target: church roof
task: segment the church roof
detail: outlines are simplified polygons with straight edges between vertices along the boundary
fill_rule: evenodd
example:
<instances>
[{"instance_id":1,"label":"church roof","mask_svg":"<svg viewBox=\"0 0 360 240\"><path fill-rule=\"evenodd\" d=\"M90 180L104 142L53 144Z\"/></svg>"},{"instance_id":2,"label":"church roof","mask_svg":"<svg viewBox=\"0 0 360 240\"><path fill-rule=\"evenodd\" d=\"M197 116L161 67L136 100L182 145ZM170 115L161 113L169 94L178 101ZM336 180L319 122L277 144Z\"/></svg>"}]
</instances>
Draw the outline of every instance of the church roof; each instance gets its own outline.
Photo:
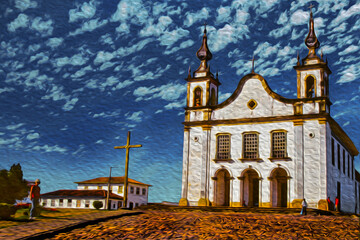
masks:
<instances>
[{"instance_id":1,"label":"church roof","mask_svg":"<svg viewBox=\"0 0 360 240\"><path fill-rule=\"evenodd\" d=\"M74 183L81 184L107 184L109 181L109 177L98 177L100 178L96 178L88 180L77 182ZM124 182L125 177L123 176L119 177L111 177L111 184L123 184ZM141 185L147 186L151 186L153 185L146 184L132 179L128 178L128 183L136 184Z\"/></svg>"},{"instance_id":2,"label":"church roof","mask_svg":"<svg viewBox=\"0 0 360 240\"><path fill-rule=\"evenodd\" d=\"M59 190L51 192L41 194L41 197L87 197L106 198L107 196L107 191L105 190ZM109 197L112 199L118 199L122 200L124 198L120 196L113 193L110 193Z\"/></svg>"}]
</instances>

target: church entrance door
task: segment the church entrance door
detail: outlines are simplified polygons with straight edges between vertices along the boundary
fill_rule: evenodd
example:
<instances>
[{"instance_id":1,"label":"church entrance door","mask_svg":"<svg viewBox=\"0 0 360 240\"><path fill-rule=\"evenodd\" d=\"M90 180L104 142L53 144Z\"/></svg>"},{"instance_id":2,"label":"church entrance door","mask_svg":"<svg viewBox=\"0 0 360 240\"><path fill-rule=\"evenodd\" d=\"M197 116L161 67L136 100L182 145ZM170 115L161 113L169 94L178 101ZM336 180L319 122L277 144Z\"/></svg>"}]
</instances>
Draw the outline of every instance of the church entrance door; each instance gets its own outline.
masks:
<instances>
[{"instance_id":1,"label":"church entrance door","mask_svg":"<svg viewBox=\"0 0 360 240\"><path fill-rule=\"evenodd\" d=\"M287 173L284 169L280 168L276 168L272 173L270 178L271 180L271 194L272 206L275 207L287 207L288 197L288 190L287 185L288 177Z\"/></svg>"},{"instance_id":2,"label":"church entrance door","mask_svg":"<svg viewBox=\"0 0 360 240\"><path fill-rule=\"evenodd\" d=\"M242 197L243 201L243 205L245 205L251 207L258 207L259 205L259 176L257 172L253 169L247 169L243 175L244 179L244 188L242 192L243 196Z\"/></svg>"},{"instance_id":3,"label":"church entrance door","mask_svg":"<svg viewBox=\"0 0 360 240\"><path fill-rule=\"evenodd\" d=\"M224 169L221 170L216 173L216 182L215 191L215 206L229 206L230 202L230 175L228 171Z\"/></svg>"}]
</instances>

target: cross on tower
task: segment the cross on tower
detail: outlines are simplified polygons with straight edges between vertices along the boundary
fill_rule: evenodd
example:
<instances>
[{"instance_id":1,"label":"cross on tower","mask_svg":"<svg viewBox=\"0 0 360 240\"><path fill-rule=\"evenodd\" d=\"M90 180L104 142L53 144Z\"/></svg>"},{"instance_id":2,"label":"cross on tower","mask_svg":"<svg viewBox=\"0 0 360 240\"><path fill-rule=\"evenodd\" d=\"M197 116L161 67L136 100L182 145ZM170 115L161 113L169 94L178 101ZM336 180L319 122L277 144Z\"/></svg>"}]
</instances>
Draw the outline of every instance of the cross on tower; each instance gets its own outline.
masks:
<instances>
[{"instance_id":1,"label":"cross on tower","mask_svg":"<svg viewBox=\"0 0 360 240\"><path fill-rule=\"evenodd\" d=\"M250 61L252 61L252 73L256 73L254 71L254 61L258 59L256 59L254 58L254 54L253 57Z\"/></svg>"},{"instance_id":2,"label":"cross on tower","mask_svg":"<svg viewBox=\"0 0 360 240\"><path fill-rule=\"evenodd\" d=\"M124 146L115 146L114 149L126 149L126 155L125 172L124 189L124 202L123 207L125 208L127 207L128 189L128 174L129 156L129 152L130 148L138 148L143 146L141 145L130 145L130 131L128 131L127 138L127 144Z\"/></svg>"},{"instance_id":3,"label":"cross on tower","mask_svg":"<svg viewBox=\"0 0 360 240\"><path fill-rule=\"evenodd\" d=\"M312 8L315 6L311 4L310 5L308 8L310 8L310 11L312 11Z\"/></svg>"}]
</instances>

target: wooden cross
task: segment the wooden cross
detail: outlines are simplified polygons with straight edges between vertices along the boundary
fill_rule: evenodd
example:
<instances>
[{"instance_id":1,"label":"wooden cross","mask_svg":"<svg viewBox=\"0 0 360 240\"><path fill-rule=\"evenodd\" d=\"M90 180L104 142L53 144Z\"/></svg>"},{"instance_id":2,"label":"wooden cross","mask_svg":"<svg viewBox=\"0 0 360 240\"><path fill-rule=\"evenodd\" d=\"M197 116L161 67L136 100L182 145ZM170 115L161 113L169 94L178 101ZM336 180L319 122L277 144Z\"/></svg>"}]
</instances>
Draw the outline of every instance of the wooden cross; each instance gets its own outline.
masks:
<instances>
[{"instance_id":1,"label":"wooden cross","mask_svg":"<svg viewBox=\"0 0 360 240\"><path fill-rule=\"evenodd\" d=\"M124 189L124 202L123 207L125 208L127 207L128 189L128 175L129 157L129 152L130 148L138 148L143 146L141 145L130 145L130 131L128 131L127 138L127 144L124 146L115 146L114 149L126 149L126 155L125 172Z\"/></svg>"},{"instance_id":2,"label":"wooden cross","mask_svg":"<svg viewBox=\"0 0 360 240\"><path fill-rule=\"evenodd\" d=\"M256 59L254 58L254 54L253 57L250 61L252 61L252 73L256 73L254 71L254 61L258 59Z\"/></svg>"},{"instance_id":3,"label":"wooden cross","mask_svg":"<svg viewBox=\"0 0 360 240\"><path fill-rule=\"evenodd\" d=\"M310 5L308 8L310 8L310 11L312 11L312 8L315 6L311 4Z\"/></svg>"}]
</instances>

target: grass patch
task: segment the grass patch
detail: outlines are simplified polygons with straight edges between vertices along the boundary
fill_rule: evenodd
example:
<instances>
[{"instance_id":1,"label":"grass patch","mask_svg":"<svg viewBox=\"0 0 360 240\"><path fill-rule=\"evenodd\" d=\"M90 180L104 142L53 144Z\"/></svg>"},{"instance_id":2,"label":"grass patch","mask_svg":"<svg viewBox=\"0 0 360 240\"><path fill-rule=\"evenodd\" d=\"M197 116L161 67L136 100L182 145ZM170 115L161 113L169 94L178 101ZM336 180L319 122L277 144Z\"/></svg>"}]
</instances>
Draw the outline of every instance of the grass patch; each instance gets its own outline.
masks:
<instances>
[{"instance_id":1,"label":"grass patch","mask_svg":"<svg viewBox=\"0 0 360 240\"><path fill-rule=\"evenodd\" d=\"M63 208L59 209L49 208L44 208L41 212L39 217L36 218L36 221L49 221L57 219L64 219L74 217L74 216L87 214L105 211L107 210L85 209L69 209ZM19 209L14 216L7 220L0 220L0 229L19 225L28 223L29 222L29 209Z\"/></svg>"}]
</instances>

